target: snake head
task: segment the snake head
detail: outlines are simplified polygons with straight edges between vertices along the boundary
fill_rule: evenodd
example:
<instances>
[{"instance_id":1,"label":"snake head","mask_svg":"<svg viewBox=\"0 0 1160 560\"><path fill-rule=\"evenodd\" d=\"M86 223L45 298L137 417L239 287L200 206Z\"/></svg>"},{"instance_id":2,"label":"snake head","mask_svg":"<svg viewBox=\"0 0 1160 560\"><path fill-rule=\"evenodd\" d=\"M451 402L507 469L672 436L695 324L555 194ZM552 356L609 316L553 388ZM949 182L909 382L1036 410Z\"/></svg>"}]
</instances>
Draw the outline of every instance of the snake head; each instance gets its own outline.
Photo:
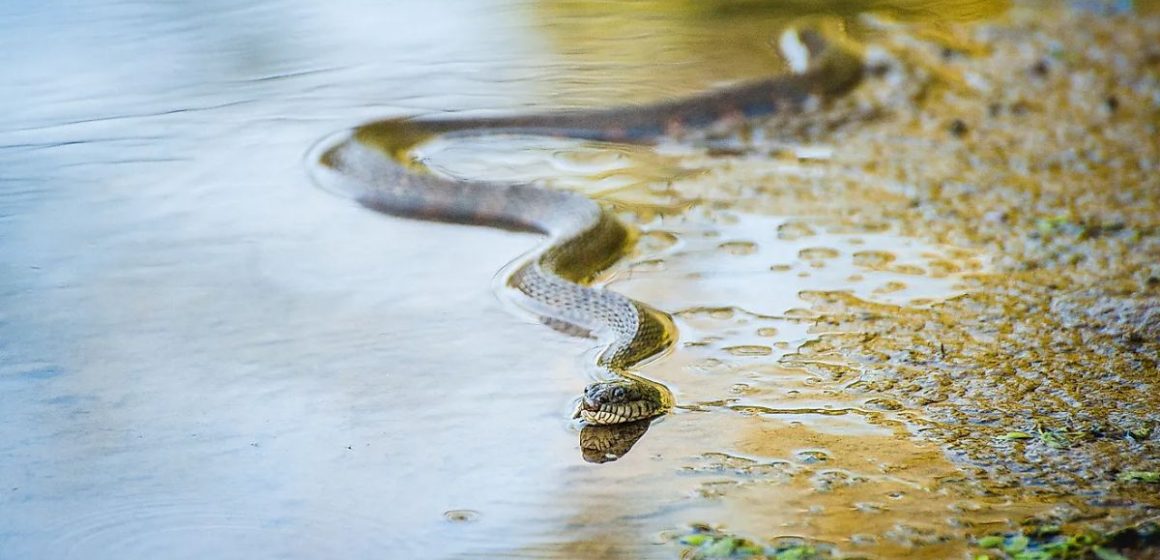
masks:
<instances>
[{"instance_id":1,"label":"snake head","mask_svg":"<svg viewBox=\"0 0 1160 560\"><path fill-rule=\"evenodd\" d=\"M665 401L660 391L656 388L646 384L631 380L625 379L593 383L587 386L573 417L582 419L587 423L593 425L617 424L645 419L660 415L665 412Z\"/></svg>"}]
</instances>

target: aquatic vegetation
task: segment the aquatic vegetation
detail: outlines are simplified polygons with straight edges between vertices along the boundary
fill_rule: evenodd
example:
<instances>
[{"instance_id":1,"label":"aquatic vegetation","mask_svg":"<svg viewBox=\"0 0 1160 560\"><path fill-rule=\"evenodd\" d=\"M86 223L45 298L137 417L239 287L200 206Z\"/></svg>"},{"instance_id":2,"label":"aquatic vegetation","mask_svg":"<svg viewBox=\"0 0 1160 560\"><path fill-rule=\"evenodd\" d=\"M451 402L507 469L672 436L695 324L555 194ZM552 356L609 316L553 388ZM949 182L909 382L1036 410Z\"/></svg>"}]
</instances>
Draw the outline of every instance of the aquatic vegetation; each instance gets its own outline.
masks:
<instances>
[{"instance_id":1,"label":"aquatic vegetation","mask_svg":"<svg viewBox=\"0 0 1160 560\"><path fill-rule=\"evenodd\" d=\"M1119 480L1123 481L1153 483L1160 483L1160 472L1150 471L1128 471L1123 473L1119 476Z\"/></svg>"},{"instance_id":2,"label":"aquatic vegetation","mask_svg":"<svg viewBox=\"0 0 1160 560\"><path fill-rule=\"evenodd\" d=\"M690 533L679 538L678 541L684 548L681 556L682 560L738 560L745 559L762 560L818 560L835 558L828 550L807 543L794 541L771 545L763 545L751 540L703 525L697 525L692 528Z\"/></svg>"},{"instance_id":3,"label":"aquatic vegetation","mask_svg":"<svg viewBox=\"0 0 1160 560\"><path fill-rule=\"evenodd\" d=\"M1039 560L1095 558L1101 560L1126 560L1129 549L1153 545L1160 539L1160 526L1154 523L1148 523L1107 533L1088 531L1069 533L1054 525L1029 525L1021 531L982 537L975 540L975 546L990 552L976 556L976 560L999 558L1015 560Z\"/></svg>"}]
</instances>

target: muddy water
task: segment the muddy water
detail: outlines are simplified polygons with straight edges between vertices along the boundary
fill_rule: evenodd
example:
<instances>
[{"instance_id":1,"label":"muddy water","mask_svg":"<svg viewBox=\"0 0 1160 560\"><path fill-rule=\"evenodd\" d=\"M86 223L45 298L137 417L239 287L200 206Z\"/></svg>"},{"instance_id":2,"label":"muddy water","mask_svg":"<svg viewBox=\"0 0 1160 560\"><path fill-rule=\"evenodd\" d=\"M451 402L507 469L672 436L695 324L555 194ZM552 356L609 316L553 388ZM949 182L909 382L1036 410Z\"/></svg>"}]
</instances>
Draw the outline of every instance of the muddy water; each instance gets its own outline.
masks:
<instances>
[{"instance_id":1,"label":"muddy water","mask_svg":"<svg viewBox=\"0 0 1160 560\"><path fill-rule=\"evenodd\" d=\"M383 218L310 185L304 153L333 131L374 118L462 110L476 114L659 99L770 71L769 30L800 14L766 13L745 3L715 15L678 2L614 9L603 3L440 2L330 3L326 8L290 1L184 7L110 2L101 6L13 5L0 10L0 55L5 67L0 157L0 558L396 558L439 557L676 558L690 523L708 523L760 539L807 537L851 555L947 557L965 549L964 539L1039 512L1051 503L978 489L940 445L920 437L930 421L900 393L855 390L882 380L886 358L842 353L834 338L865 335L823 311L843 306L857 320L921 314L978 289L997 265L988 245L898 218L827 212L810 191L773 186L815 182L841 150L824 135L806 134L750 155L711 158L697 145L648 150L523 138L437 144L424 148L434 168L456 176L538 178L600 196L643 232L638 250L608 273L607 285L674 314L682 335L675 350L643 371L671 385L681 404L620 459L597 465L582 461L568 407L581 386L587 342L556 333L504 304L493 292L495 271L539 242L534 236ZM883 207L906 201L908 185L880 177Z\"/></svg>"}]
</instances>

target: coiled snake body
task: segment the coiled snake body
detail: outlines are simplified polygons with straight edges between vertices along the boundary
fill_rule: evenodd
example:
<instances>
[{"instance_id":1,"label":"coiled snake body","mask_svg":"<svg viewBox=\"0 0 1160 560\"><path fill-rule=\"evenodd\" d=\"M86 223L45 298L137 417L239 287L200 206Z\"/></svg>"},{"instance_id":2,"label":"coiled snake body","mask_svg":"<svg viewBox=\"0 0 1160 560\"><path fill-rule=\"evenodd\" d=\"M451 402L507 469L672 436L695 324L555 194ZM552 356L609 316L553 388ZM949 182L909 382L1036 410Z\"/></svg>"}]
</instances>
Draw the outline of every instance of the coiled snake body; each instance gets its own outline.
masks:
<instances>
[{"instance_id":1,"label":"coiled snake body","mask_svg":"<svg viewBox=\"0 0 1160 560\"><path fill-rule=\"evenodd\" d=\"M597 336L605 345L595 364L601 380L586 387L575 414L591 425L611 425L651 418L666 413L674 404L670 391L663 385L630 372L630 368L670 347L676 334L669 315L617 293L590 285L592 278L617 260L632 243L632 233L606 209L581 194L549 190L529 184L455 180L433 174L409 158L408 151L434 136L507 133L561 136L594 140L642 143L652 141L669 131L707 126L724 118L748 117L799 107L811 98L836 96L849 90L861 80L862 66L856 58L827 44L816 32L800 33L801 42L811 54L806 71L680 100L647 106L514 117L440 120L386 120L365 125L316 149L315 177L325 188L351 196L364 206L388 214L411 218L489 226L542 233L551 240L516 268L506 281L521 305L552 323L570 325Z\"/></svg>"}]
</instances>

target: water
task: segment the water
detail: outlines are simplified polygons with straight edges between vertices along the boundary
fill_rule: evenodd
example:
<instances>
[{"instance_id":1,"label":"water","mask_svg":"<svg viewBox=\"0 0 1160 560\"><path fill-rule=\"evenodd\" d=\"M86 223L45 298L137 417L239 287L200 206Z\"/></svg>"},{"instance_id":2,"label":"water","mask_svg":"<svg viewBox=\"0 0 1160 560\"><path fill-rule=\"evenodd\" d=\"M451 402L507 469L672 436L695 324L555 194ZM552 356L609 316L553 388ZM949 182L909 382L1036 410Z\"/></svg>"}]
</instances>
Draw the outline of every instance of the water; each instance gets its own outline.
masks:
<instances>
[{"instance_id":1,"label":"water","mask_svg":"<svg viewBox=\"0 0 1160 560\"><path fill-rule=\"evenodd\" d=\"M771 66L761 30L784 17L746 17L742 38L717 51L701 48L738 24L692 25L675 9L638 22L627 12L563 12L524 2L315 3L273 0L255 3L13 2L0 9L0 98L6 107L0 135L0 558L382 558L451 557L673 558L672 537L692 522L707 521L762 535L804 535L850 546L851 503L884 502L916 519L943 515L949 501L930 474L950 469L936 449L909 441L905 425L846 395L795 356L818 330L805 311L811 291L846 290L870 300L894 305L955 295L957 278L986 266L983 258L917 242L891 231L851 232L776 216L770 208L699 210L637 221L646 233L641 252L611 272L612 287L677 314L683 337L674 353L646 370L676 389L683 408L657 425L621 460L596 466L582 461L567 407L584 382L580 370L587 343L560 335L509 309L493 293L493 274L539 241L534 236L384 218L311 186L303 156L320 137L373 118L448 110L505 111L654 99L764 72ZM559 170L617 169L627 161L604 148L570 144L538 159ZM587 189L616 188L698 168L635 152L629 181L587 182ZM837 479L866 481L856 491L811 497ZM456 159L452 147L447 165L474 173L487 154ZM863 539L871 551L900 546L878 536ZM902 465L885 475L866 455ZM930 274L934 260L954 264L945 275ZM528 167L508 145L506 165ZM587 44L578 30L604 30ZM865 441L877 441L890 451L861 449Z\"/></svg>"}]
</instances>

